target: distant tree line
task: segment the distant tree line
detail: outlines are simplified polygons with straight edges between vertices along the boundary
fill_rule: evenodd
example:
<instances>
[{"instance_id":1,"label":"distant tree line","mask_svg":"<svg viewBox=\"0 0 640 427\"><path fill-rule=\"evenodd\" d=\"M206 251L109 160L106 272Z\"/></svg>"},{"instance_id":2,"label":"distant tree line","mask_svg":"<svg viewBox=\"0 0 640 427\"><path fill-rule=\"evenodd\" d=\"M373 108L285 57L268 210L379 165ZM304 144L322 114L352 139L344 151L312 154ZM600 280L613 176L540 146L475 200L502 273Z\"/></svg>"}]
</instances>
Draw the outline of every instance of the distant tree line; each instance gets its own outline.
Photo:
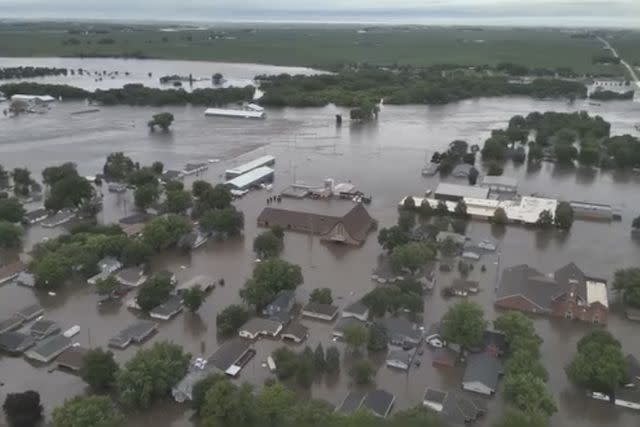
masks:
<instances>
[{"instance_id":1,"label":"distant tree line","mask_svg":"<svg viewBox=\"0 0 640 427\"><path fill-rule=\"evenodd\" d=\"M64 99L86 99L106 105L125 105L148 106L183 105L187 104L209 106L219 106L239 102L252 100L255 90L254 86L208 89L196 89L190 93L183 90L151 88L146 87L141 84L128 84L119 89L99 90L92 92L66 85L45 84L26 82L1 85L0 90L8 97L18 94L26 94L39 95L46 94Z\"/></svg>"},{"instance_id":2,"label":"distant tree line","mask_svg":"<svg viewBox=\"0 0 640 427\"><path fill-rule=\"evenodd\" d=\"M61 76L59 75L67 76L69 71L65 68L49 67L18 66L20 67L8 67L0 68L0 80L8 79L27 78L50 76Z\"/></svg>"},{"instance_id":3,"label":"distant tree line","mask_svg":"<svg viewBox=\"0 0 640 427\"><path fill-rule=\"evenodd\" d=\"M634 91L632 90L624 92L618 92L606 90L599 91L595 91L590 94L588 98L592 99L604 101L615 100L632 100L634 96Z\"/></svg>"}]
</instances>

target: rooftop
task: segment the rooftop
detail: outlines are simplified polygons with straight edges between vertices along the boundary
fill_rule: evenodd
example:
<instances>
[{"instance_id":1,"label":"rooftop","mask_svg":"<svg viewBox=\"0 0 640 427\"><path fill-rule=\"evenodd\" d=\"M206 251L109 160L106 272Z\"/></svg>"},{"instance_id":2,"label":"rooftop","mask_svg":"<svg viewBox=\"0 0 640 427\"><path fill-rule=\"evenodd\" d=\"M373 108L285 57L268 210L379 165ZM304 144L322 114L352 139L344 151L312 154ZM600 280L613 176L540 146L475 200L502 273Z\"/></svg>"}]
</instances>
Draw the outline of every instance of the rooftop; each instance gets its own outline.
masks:
<instances>
[{"instance_id":1,"label":"rooftop","mask_svg":"<svg viewBox=\"0 0 640 427\"><path fill-rule=\"evenodd\" d=\"M26 320L29 320L38 316L44 312L44 309L38 304L33 304L20 309L16 314L16 315Z\"/></svg>"},{"instance_id":2,"label":"rooftop","mask_svg":"<svg viewBox=\"0 0 640 427\"><path fill-rule=\"evenodd\" d=\"M494 186L517 187L518 183L517 179L515 178L503 175L499 176L492 176L488 175L483 177L482 181L480 185L483 186Z\"/></svg>"},{"instance_id":3,"label":"rooftop","mask_svg":"<svg viewBox=\"0 0 640 427\"><path fill-rule=\"evenodd\" d=\"M0 349L12 353L17 353L22 352L29 348L35 344L35 340L29 335L22 333L14 331L8 331L0 334Z\"/></svg>"},{"instance_id":4,"label":"rooftop","mask_svg":"<svg viewBox=\"0 0 640 427\"><path fill-rule=\"evenodd\" d=\"M359 325L363 326L366 324L360 320L356 318L350 317L341 317L336 323L334 327L334 331L340 333L341 333L348 327L354 325Z\"/></svg>"},{"instance_id":5,"label":"rooftop","mask_svg":"<svg viewBox=\"0 0 640 427\"><path fill-rule=\"evenodd\" d=\"M142 267L130 267L117 273L116 277L118 281L126 285L137 286L146 280L146 276L144 275L144 271Z\"/></svg>"},{"instance_id":6,"label":"rooftop","mask_svg":"<svg viewBox=\"0 0 640 427\"><path fill-rule=\"evenodd\" d=\"M22 262L13 262L15 263L8 264L0 267L0 281L10 278L16 275L21 271L24 270L25 266Z\"/></svg>"},{"instance_id":7,"label":"rooftop","mask_svg":"<svg viewBox=\"0 0 640 427\"><path fill-rule=\"evenodd\" d=\"M14 315L12 317L4 319L0 319L0 333L8 331L15 329L19 327L23 324L24 320L23 319L19 317Z\"/></svg>"},{"instance_id":8,"label":"rooftop","mask_svg":"<svg viewBox=\"0 0 640 427\"><path fill-rule=\"evenodd\" d=\"M442 391L429 388L427 388L425 392L423 400L425 401L432 402L440 404L443 404L447 395L447 393Z\"/></svg>"},{"instance_id":9,"label":"rooftop","mask_svg":"<svg viewBox=\"0 0 640 427\"><path fill-rule=\"evenodd\" d=\"M263 179L274 173L274 170L271 168L266 166L262 166L248 172L234 178L225 182L225 185L229 185L235 188L239 189L243 189L262 179Z\"/></svg>"},{"instance_id":10,"label":"rooftop","mask_svg":"<svg viewBox=\"0 0 640 427\"><path fill-rule=\"evenodd\" d=\"M149 313L151 317L162 317L160 318L170 317L176 314L181 310L183 306L182 302L182 298L176 295L172 295L167 301L151 310Z\"/></svg>"},{"instance_id":11,"label":"rooftop","mask_svg":"<svg viewBox=\"0 0 640 427\"><path fill-rule=\"evenodd\" d=\"M66 368L75 371L79 371L82 366L84 357L87 353L88 349L82 347L76 346L78 347L71 347L66 350L59 355L56 361L58 367Z\"/></svg>"},{"instance_id":12,"label":"rooftop","mask_svg":"<svg viewBox=\"0 0 640 427\"><path fill-rule=\"evenodd\" d=\"M389 339L393 341L407 341L419 342L423 335L423 332L416 323L414 323L402 316L396 317L387 317L383 319L381 323L385 326Z\"/></svg>"},{"instance_id":13,"label":"rooftop","mask_svg":"<svg viewBox=\"0 0 640 427\"><path fill-rule=\"evenodd\" d=\"M496 389L498 382L499 376L502 370L502 362L496 357L492 356L485 352L470 354L467 359L466 367L463 379L463 382L479 382L494 390Z\"/></svg>"},{"instance_id":14,"label":"rooftop","mask_svg":"<svg viewBox=\"0 0 640 427\"><path fill-rule=\"evenodd\" d=\"M51 333L55 330L61 330L57 323L51 320L46 319L42 319L37 321L31 326L30 331L32 335L40 336L47 335Z\"/></svg>"},{"instance_id":15,"label":"rooftop","mask_svg":"<svg viewBox=\"0 0 640 427\"><path fill-rule=\"evenodd\" d=\"M211 287L215 285L216 281L213 277L205 275L199 275L177 285L176 290L184 290L192 288L197 285L201 285L202 289L206 289Z\"/></svg>"},{"instance_id":16,"label":"rooftop","mask_svg":"<svg viewBox=\"0 0 640 427\"><path fill-rule=\"evenodd\" d=\"M441 182L436 189L435 194L437 196L451 196L455 197L466 198L466 197L483 199L487 198L489 194L489 190L486 188L448 183Z\"/></svg>"},{"instance_id":17,"label":"rooftop","mask_svg":"<svg viewBox=\"0 0 640 427\"><path fill-rule=\"evenodd\" d=\"M366 315L369 309L361 300L358 300L348 305L343 309L343 313L351 313L362 316Z\"/></svg>"},{"instance_id":18,"label":"rooftop","mask_svg":"<svg viewBox=\"0 0 640 427\"><path fill-rule=\"evenodd\" d=\"M350 413L355 411L360 407L365 396L365 393L360 391L350 391L346 396L339 406L338 406L336 410L343 413Z\"/></svg>"},{"instance_id":19,"label":"rooftop","mask_svg":"<svg viewBox=\"0 0 640 427\"><path fill-rule=\"evenodd\" d=\"M240 338L236 338L226 342L209 358L209 362L222 371L225 372L240 359L244 356L250 348L251 342Z\"/></svg>"},{"instance_id":20,"label":"rooftop","mask_svg":"<svg viewBox=\"0 0 640 427\"><path fill-rule=\"evenodd\" d=\"M377 389L366 394L364 399L362 402L361 407L369 409L376 415L383 418L387 416L391 410L392 407L395 400L395 396L385 390Z\"/></svg>"},{"instance_id":21,"label":"rooftop","mask_svg":"<svg viewBox=\"0 0 640 427\"><path fill-rule=\"evenodd\" d=\"M252 336L263 332L273 335L275 335L280 331L282 327L282 323L278 321L259 317L255 317L248 320L239 330L249 332Z\"/></svg>"},{"instance_id":22,"label":"rooftop","mask_svg":"<svg viewBox=\"0 0 640 427\"><path fill-rule=\"evenodd\" d=\"M326 316L331 317L335 316L339 310L337 306L330 304L325 304L310 302L303 307L302 311L304 312L315 313Z\"/></svg>"},{"instance_id":23,"label":"rooftop","mask_svg":"<svg viewBox=\"0 0 640 427\"><path fill-rule=\"evenodd\" d=\"M244 174L262 166L275 163L275 157L271 155L265 155L253 160L225 171L225 174L230 175L238 176Z\"/></svg>"},{"instance_id":24,"label":"rooftop","mask_svg":"<svg viewBox=\"0 0 640 427\"><path fill-rule=\"evenodd\" d=\"M282 335L289 335L301 341L305 339L308 333L308 328L300 323L291 323L283 330Z\"/></svg>"},{"instance_id":25,"label":"rooftop","mask_svg":"<svg viewBox=\"0 0 640 427\"><path fill-rule=\"evenodd\" d=\"M27 352L27 356L31 358L48 360L52 357L71 346L71 340L63 335L55 335L41 341L33 348Z\"/></svg>"}]
</instances>

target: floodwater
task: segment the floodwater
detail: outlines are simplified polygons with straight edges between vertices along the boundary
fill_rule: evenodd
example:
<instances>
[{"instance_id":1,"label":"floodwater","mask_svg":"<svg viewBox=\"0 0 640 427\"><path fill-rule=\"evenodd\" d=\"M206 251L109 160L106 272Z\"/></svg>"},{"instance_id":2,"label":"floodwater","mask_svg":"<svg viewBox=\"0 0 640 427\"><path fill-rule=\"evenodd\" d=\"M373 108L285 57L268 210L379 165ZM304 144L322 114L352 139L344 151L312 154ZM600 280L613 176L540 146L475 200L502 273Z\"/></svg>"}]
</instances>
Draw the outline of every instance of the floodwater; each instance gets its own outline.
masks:
<instances>
[{"instance_id":1,"label":"floodwater","mask_svg":"<svg viewBox=\"0 0 640 427\"><path fill-rule=\"evenodd\" d=\"M97 113L71 117L70 113L84 108L82 103L55 104L47 114L0 119L0 162L6 167L28 166L37 177L45 166L74 160L82 174L93 175L100 171L108 153L121 150L143 165L161 160L167 169L180 169L186 162L222 159L197 178L220 183L223 170L266 153L277 157L274 188L276 192L295 182L320 183L326 178L351 182L374 198L368 210L383 228L396 222L398 200L407 194L420 195L437 185L438 177L424 178L419 173L426 159L455 139L481 144L493 128L503 127L513 114L552 110L563 111L586 109L612 122L612 133L633 133L640 111L639 103L615 102L594 106L579 102L572 104L516 98L470 100L445 106L385 106L376 124L335 127L334 114L341 113L348 118L348 111L331 106L311 109L268 109L266 121L250 121L204 117L202 108L166 108L177 117L170 134L150 133L145 125L155 108L106 107ZM485 273L476 268L469 278L480 281L482 292L469 298L483 305L488 320L494 320L493 293L499 269L525 262L548 274L571 260L591 274L610 279L617 268L638 265L640 245L630 238L630 222L640 209L639 175L560 170L546 163L539 170L530 170L526 165L506 168L505 175L517 176L522 194L540 193L564 199L611 203L622 210L622 222L606 223L577 221L569 234L543 234L514 225L498 235L487 223L471 222L467 233L474 238L495 238L499 244L498 254L483 258ZM270 193L256 190L235 203L245 213L245 236L223 243L213 241L190 254L166 253L154 260L153 269L169 268L183 281L201 273L225 278L226 286L216 288L196 315L184 313L160 325L160 331L145 346L164 339L176 342L195 355L209 355L218 347L214 317L226 306L240 301L238 291L253 269L252 241L257 232L256 219ZM297 292L301 302L315 287L329 287L341 307L376 286L369 278L382 252L373 232L360 249L321 244L317 238L287 232L283 258L302 267L305 282ZM543 338L543 361L550 374L548 387L558 403L559 411L552 419L553 426L638 426L638 414L588 399L568 383L564 369L575 350L575 343L593 326L541 318L535 319L537 333ZM78 323L82 329L76 340L84 346L106 346L108 339L135 319L135 314L122 307L98 312L94 292L84 284L76 284L52 297L10 284L0 288L0 314L5 317L20 307L37 301L45 307L45 316L59 322L64 329ZM21 358L0 358L0 378L3 392L39 389L47 413L70 397L87 391L83 381L72 375L32 365ZM381 357L374 358L378 368L375 383L396 394L395 411L420 404L425 387L459 391L463 369L433 369L429 351L424 351L421 368L412 367L409 375L384 367ZM191 412L184 407L165 401L145 413L132 417L130 426L148 423L163 427L191 426ZM343 354L343 374L336 380L315 383L308 395L338 405L352 385L346 373L351 360ZM262 339L256 343L257 356L242 370L239 379L259 386L272 375L262 365L271 351L282 343ZM614 309L607 328L622 341L625 351L640 355L637 327ZM455 300L442 300L438 289L457 276L457 272L440 275L434 295L425 299L424 325L437 321ZM345 213L353 204L345 201L284 200L280 206L313 210L324 213ZM133 206L131 195L117 196L105 193L105 209L100 218L108 223L128 214ZM331 345L331 324L302 320L310 329L309 345ZM490 425L501 415L504 404L501 391L488 401L489 414L479 425ZM63 230L46 230L36 225L28 231L26 247ZM124 362L138 350L135 345L124 351L116 351L117 360Z\"/></svg>"},{"instance_id":2,"label":"floodwater","mask_svg":"<svg viewBox=\"0 0 640 427\"><path fill-rule=\"evenodd\" d=\"M39 77L24 79L0 80L0 84L22 81L44 82L54 84L67 84L89 90L119 88L126 84L137 83L150 87L173 88L172 84L160 84L160 77L169 75L192 76L194 80L192 84L184 81L181 87L188 91L198 88L212 88L212 75L219 73L224 77L223 87L252 85L255 76L265 74L271 75L284 73L309 75L322 72L304 67L289 67L254 64L211 62L106 58L12 58L0 57L0 68L26 66L64 68L75 71L82 69L84 74L76 73L72 75Z\"/></svg>"}]
</instances>

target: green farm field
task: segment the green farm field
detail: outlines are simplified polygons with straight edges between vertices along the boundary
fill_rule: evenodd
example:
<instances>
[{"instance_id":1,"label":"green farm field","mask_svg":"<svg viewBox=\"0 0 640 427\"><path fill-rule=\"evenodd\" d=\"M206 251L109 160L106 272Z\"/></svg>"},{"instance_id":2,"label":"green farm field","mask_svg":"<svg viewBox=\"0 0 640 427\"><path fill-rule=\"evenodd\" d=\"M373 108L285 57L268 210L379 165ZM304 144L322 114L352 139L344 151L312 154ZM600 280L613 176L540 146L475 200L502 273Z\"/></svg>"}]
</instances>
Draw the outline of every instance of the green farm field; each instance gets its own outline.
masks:
<instances>
[{"instance_id":1,"label":"green farm field","mask_svg":"<svg viewBox=\"0 0 640 427\"><path fill-rule=\"evenodd\" d=\"M247 26L243 25L210 26L203 30L185 29L171 32L161 31L161 26L108 24L36 23L1 23L0 28L0 56L26 57L35 56L127 56L174 59L261 63L279 65L313 66L326 69L344 63L364 62L377 65L405 65L424 66L440 64L479 65L492 65L508 62L532 68L549 68L568 67L577 72L624 74L622 67L592 64L592 58L602 53L602 44L596 39L571 37L571 32L550 29L422 27L413 26L393 27L361 27L337 25L328 26L274 25Z\"/></svg>"}]
</instances>

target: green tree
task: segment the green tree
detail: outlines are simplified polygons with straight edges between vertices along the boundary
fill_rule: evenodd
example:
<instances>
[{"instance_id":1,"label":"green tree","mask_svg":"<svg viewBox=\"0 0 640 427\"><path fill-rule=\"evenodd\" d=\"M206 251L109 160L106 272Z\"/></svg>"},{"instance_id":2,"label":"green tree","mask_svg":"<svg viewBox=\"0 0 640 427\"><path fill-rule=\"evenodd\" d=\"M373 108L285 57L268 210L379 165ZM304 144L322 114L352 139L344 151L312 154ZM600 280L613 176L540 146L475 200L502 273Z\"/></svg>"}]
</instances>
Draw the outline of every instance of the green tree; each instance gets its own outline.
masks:
<instances>
[{"instance_id":1,"label":"green tree","mask_svg":"<svg viewBox=\"0 0 640 427\"><path fill-rule=\"evenodd\" d=\"M110 390L115 384L117 374L119 370L119 366L115 360L111 351L105 351L101 348L98 348L90 350L84 355L80 371L80 376L86 383L90 385L92 389L98 392L102 392Z\"/></svg>"},{"instance_id":2,"label":"green tree","mask_svg":"<svg viewBox=\"0 0 640 427\"><path fill-rule=\"evenodd\" d=\"M186 290L183 295L183 303L191 312L195 313L200 308L204 301L206 297L206 293L202 289L200 285L198 285Z\"/></svg>"},{"instance_id":3,"label":"green tree","mask_svg":"<svg viewBox=\"0 0 640 427\"><path fill-rule=\"evenodd\" d=\"M158 161L154 161L151 167L152 171L157 175L162 175L164 169L164 165L162 162Z\"/></svg>"},{"instance_id":4,"label":"green tree","mask_svg":"<svg viewBox=\"0 0 640 427\"><path fill-rule=\"evenodd\" d=\"M283 290L293 290L304 282L300 267L279 259L269 259L256 265L251 278L245 283L244 288L240 290L240 296L246 303L260 310L274 299L277 293Z\"/></svg>"},{"instance_id":5,"label":"green tree","mask_svg":"<svg viewBox=\"0 0 640 427\"><path fill-rule=\"evenodd\" d=\"M404 200L403 204L403 208L407 210L414 210L416 207L415 201L413 197L409 196L407 196Z\"/></svg>"},{"instance_id":6,"label":"green tree","mask_svg":"<svg viewBox=\"0 0 640 427\"><path fill-rule=\"evenodd\" d=\"M197 180L193 182L192 187L192 192L193 196L197 198L201 198L202 196L208 192L213 190L213 188L210 183L207 182L202 180Z\"/></svg>"},{"instance_id":7,"label":"green tree","mask_svg":"<svg viewBox=\"0 0 640 427\"><path fill-rule=\"evenodd\" d=\"M351 369L350 368L349 374L355 383L360 385L365 384L371 383L375 370L373 366L367 359L362 359L356 362L355 362Z\"/></svg>"},{"instance_id":8,"label":"green tree","mask_svg":"<svg viewBox=\"0 0 640 427\"><path fill-rule=\"evenodd\" d=\"M330 346L326 352L326 372L329 374L335 374L339 372L340 368L340 355L339 351L336 346Z\"/></svg>"},{"instance_id":9,"label":"green tree","mask_svg":"<svg viewBox=\"0 0 640 427\"><path fill-rule=\"evenodd\" d=\"M79 396L65 402L61 407L56 408L53 412L53 427L116 427L121 425L124 419L114 408L114 406L110 398L106 396Z\"/></svg>"},{"instance_id":10,"label":"green tree","mask_svg":"<svg viewBox=\"0 0 640 427\"><path fill-rule=\"evenodd\" d=\"M52 185L45 201L45 208L55 211L65 208L72 208L80 206L83 202L93 197L94 193L93 187L89 181L83 177L79 176L76 171L75 175L71 175L57 181Z\"/></svg>"},{"instance_id":11,"label":"green tree","mask_svg":"<svg viewBox=\"0 0 640 427\"><path fill-rule=\"evenodd\" d=\"M109 295L119 287L118 281L113 276L109 276L105 278L98 279L96 283L96 292L100 295Z\"/></svg>"},{"instance_id":12,"label":"green tree","mask_svg":"<svg viewBox=\"0 0 640 427\"><path fill-rule=\"evenodd\" d=\"M467 210L467 206L464 200L460 200L456 205L454 212L455 216L462 219L466 219L468 216Z\"/></svg>"},{"instance_id":13,"label":"green tree","mask_svg":"<svg viewBox=\"0 0 640 427\"><path fill-rule=\"evenodd\" d=\"M517 374L510 374L505 377L504 391L506 399L512 403L517 408L529 414L543 413L550 416L557 411L557 407L551 396L547 393L544 381L530 373L521 373Z\"/></svg>"},{"instance_id":14,"label":"green tree","mask_svg":"<svg viewBox=\"0 0 640 427\"><path fill-rule=\"evenodd\" d=\"M31 177L31 174L29 170L25 168L14 168L11 174L13 180L14 186L14 193L18 196L29 196L31 186L34 181Z\"/></svg>"},{"instance_id":15,"label":"green tree","mask_svg":"<svg viewBox=\"0 0 640 427\"><path fill-rule=\"evenodd\" d=\"M298 355L298 359L296 369L296 375L295 375L297 384L300 386L308 389L312 384L315 373L314 367L315 368L314 354L309 346L305 346L305 348L302 353Z\"/></svg>"},{"instance_id":16,"label":"green tree","mask_svg":"<svg viewBox=\"0 0 640 427\"><path fill-rule=\"evenodd\" d=\"M414 272L427 263L435 259L435 251L429 246L423 243L411 242L395 248L392 253L390 259L392 268L396 271L402 271L404 268Z\"/></svg>"},{"instance_id":17,"label":"green tree","mask_svg":"<svg viewBox=\"0 0 640 427\"><path fill-rule=\"evenodd\" d=\"M117 375L117 386L121 402L127 407L142 409L148 408L154 401L164 398L170 394L172 387L180 381L186 373L192 356L186 352L178 345L167 342L158 342L151 347L139 350L134 357L127 362Z\"/></svg>"},{"instance_id":18,"label":"green tree","mask_svg":"<svg viewBox=\"0 0 640 427\"><path fill-rule=\"evenodd\" d=\"M14 248L18 248L21 244L22 230L21 228L9 222L5 221L0 221L0 248L10 249Z\"/></svg>"},{"instance_id":19,"label":"green tree","mask_svg":"<svg viewBox=\"0 0 640 427\"><path fill-rule=\"evenodd\" d=\"M531 414L525 412L512 409L508 409L497 424L494 424L494 427L549 427L550 424L547 416L541 413Z\"/></svg>"},{"instance_id":20,"label":"green tree","mask_svg":"<svg viewBox=\"0 0 640 427\"><path fill-rule=\"evenodd\" d=\"M193 385L192 392L192 401L191 406L195 411L198 416L202 416L206 401L206 395L209 390L217 383L221 381L227 381L228 379L222 374L214 373L216 374L211 374L202 379L198 381Z\"/></svg>"},{"instance_id":21,"label":"green tree","mask_svg":"<svg viewBox=\"0 0 640 427\"><path fill-rule=\"evenodd\" d=\"M105 177L110 180L117 181L124 181L135 169L135 165L132 159L126 156L121 152L116 152L108 155L103 170Z\"/></svg>"},{"instance_id":22,"label":"green tree","mask_svg":"<svg viewBox=\"0 0 640 427\"><path fill-rule=\"evenodd\" d=\"M446 237L445 239L441 241L439 245L439 249L442 255L446 257L450 257L455 255L459 253L461 248L458 244L454 239L450 237Z\"/></svg>"},{"instance_id":23,"label":"green tree","mask_svg":"<svg viewBox=\"0 0 640 427\"><path fill-rule=\"evenodd\" d=\"M299 365L299 356L292 350L287 347L280 347L273 352L272 356L276 366L276 373L278 380L285 381L295 376Z\"/></svg>"},{"instance_id":24,"label":"green tree","mask_svg":"<svg viewBox=\"0 0 640 427\"><path fill-rule=\"evenodd\" d=\"M327 362L326 362L324 349L321 343L318 343L315 349L314 354L314 369L317 374L321 374L325 371Z\"/></svg>"},{"instance_id":25,"label":"green tree","mask_svg":"<svg viewBox=\"0 0 640 427\"><path fill-rule=\"evenodd\" d=\"M207 185L200 184L196 185L194 182L193 190L193 194L198 198L195 204L195 216L198 217L210 210L219 210L231 208L232 195L229 188L222 184L218 184L214 187Z\"/></svg>"},{"instance_id":26,"label":"green tree","mask_svg":"<svg viewBox=\"0 0 640 427\"><path fill-rule=\"evenodd\" d=\"M512 354L523 351L538 357L538 350L542 341L536 334L533 322L521 312L514 311L510 311L500 315L494 322L495 329L504 333Z\"/></svg>"},{"instance_id":27,"label":"green tree","mask_svg":"<svg viewBox=\"0 0 640 427\"><path fill-rule=\"evenodd\" d=\"M626 269L616 270L613 283L613 289L622 293L623 299L625 303L631 306L640 308L640 268L628 268Z\"/></svg>"},{"instance_id":28,"label":"green tree","mask_svg":"<svg viewBox=\"0 0 640 427\"><path fill-rule=\"evenodd\" d=\"M223 309L216 317L217 332L223 336L227 336L235 334L241 326L249 320L250 314L248 310L242 305L230 305Z\"/></svg>"},{"instance_id":29,"label":"green tree","mask_svg":"<svg viewBox=\"0 0 640 427\"><path fill-rule=\"evenodd\" d=\"M376 352L386 350L388 346L388 337L386 327L380 323L376 322L369 328L368 335L367 349L372 352Z\"/></svg>"},{"instance_id":30,"label":"green tree","mask_svg":"<svg viewBox=\"0 0 640 427\"><path fill-rule=\"evenodd\" d=\"M169 216L155 218L146 224L143 231L143 242L156 251L170 247L176 244L181 237L192 230L192 225L188 218L176 215L167 215Z\"/></svg>"},{"instance_id":31,"label":"green tree","mask_svg":"<svg viewBox=\"0 0 640 427\"><path fill-rule=\"evenodd\" d=\"M421 204L418 210L418 214L423 218L428 218L434 215L434 211L429 202L425 199L421 202Z\"/></svg>"},{"instance_id":32,"label":"green tree","mask_svg":"<svg viewBox=\"0 0 640 427\"><path fill-rule=\"evenodd\" d=\"M121 251L119 258L122 263L126 266L135 266L147 263L153 253L153 249L148 244L143 241L127 239Z\"/></svg>"},{"instance_id":33,"label":"green tree","mask_svg":"<svg viewBox=\"0 0 640 427\"><path fill-rule=\"evenodd\" d=\"M452 306L442 318L442 331L443 337L446 341L459 344L467 348L471 348L479 345L482 341L483 334L486 328L487 323L484 318L484 314L482 308L476 303L467 301L463 301Z\"/></svg>"},{"instance_id":34,"label":"green tree","mask_svg":"<svg viewBox=\"0 0 640 427\"><path fill-rule=\"evenodd\" d=\"M332 292L330 288L316 288L311 292L309 301L313 303L326 304L333 304Z\"/></svg>"},{"instance_id":35,"label":"green tree","mask_svg":"<svg viewBox=\"0 0 640 427\"><path fill-rule=\"evenodd\" d=\"M0 189L8 188L9 184L9 174L7 170L1 165L0 166Z\"/></svg>"},{"instance_id":36,"label":"green tree","mask_svg":"<svg viewBox=\"0 0 640 427\"><path fill-rule=\"evenodd\" d=\"M180 191L167 191L166 196L165 204L167 212L178 214L182 214L192 207L193 203L191 192L182 190Z\"/></svg>"},{"instance_id":37,"label":"green tree","mask_svg":"<svg viewBox=\"0 0 640 427\"><path fill-rule=\"evenodd\" d=\"M399 213L398 222L398 226L400 230L406 233L412 230L415 226L416 221L415 216L415 212L412 210L401 210Z\"/></svg>"},{"instance_id":38,"label":"green tree","mask_svg":"<svg viewBox=\"0 0 640 427\"><path fill-rule=\"evenodd\" d=\"M503 226L507 224L508 224L508 218L504 209L499 207L495 211L491 219L491 223L495 225L498 225Z\"/></svg>"},{"instance_id":39,"label":"green tree","mask_svg":"<svg viewBox=\"0 0 640 427\"><path fill-rule=\"evenodd\" d=\"M216 210L209 210L203 214L200 220L200 225L203 230L209 232L215 232L230 236L238 235L244 227L244 216L242 212L235 209L236 208L232 206L227 208Z\"/></svg>"},{"instance_id":40,"label":"green tree","mask_svg":"<svg viewBox=\"0 0 640 427\"><path fill-rule=\"evenodd\" d=\"M135 206L140 210L144 211L150 207L153 203L157 201L160 195L159 189L157 184L153 184L149 183L136 188L134 192L134 198Z\"/></svg>"},{"instance_id":41,"label":"green tree","mask_svg":"<svg viewBox=\"0 0 640 427\"><path fill-rule=\"evenodd\" d=\"M18 199L11 197L12 198L0 199L0 221L4 221L12 223L17 223L22 221L25 213L25 209L19 201Z\"/></svg>"},{"instance_id":42,"label":"green tree","mask_svg":"<svg viewBox=\"0 0 640 427\"><path fill-rule=\"evenodd\" d=\"M284 248L283 240L277 237L270 229L256 236L253 243L253 249L258 257L263 259L277 257L281 253Z\"/></svg>"},{"instance_id":43,"label":"green tree","mask_svg":"<svg viewBox=\"0 0 640 427\"><path fill-rule=\"evenodd\" d=\"M147 312L160 305L168 300L174 287L169 278L154 276L148 280L141 286L136 299L137 303L142 310Z\"/></svg>"},{"instance_id":44,"label":"green tree","mask_svg":"<svg viewBox=\"0 0 640 427\"><path fill-rule=\"evenodd\" d=\"M555 213L554 217L554 221L557 227L563 230L569 230L573 224L574 218L574 214L573 209L569 203L563 201L558 203Z\"/></svg>"},{"instance_id":45,"label":"green tree","mask_svg":"<svg viewBox=\"0 0 640 427\"><path fill-rule=\"evenodd\" d=\"M548 378L548 374L545 368L541 362L537 352L532 352L525 349L519 349L511 354L505 365L505 371L511 375L514 374L521 374L526 373L534 376L546 382Z\"/></svg>"},{"instance_id":46,"label":"green tree","mask_svg":"<svg viewBox=\"0 0 640 427\"><path fill-rule=\"evenodd\" d=\"M205 398L205 403L202 407L201 414L201 420L203 425L208 427L228 425L231 426L238 426L249 425L255 419L255 399L252 393L252 388L249 384L244 384L239 387L232 383L227 379L215 382L206 393Z\"/></svg>"},{"instance_id":47,"label":"green tree","mask_svg":"<svg viewBox=\"0 0 640 427\"><path fill-rule=\"evenodd\" d=\"M379 243L386 251L391 252L395 248L399 246L403 245L409 242L409 238L407 234L398 226L393 226L389 228L383 228L379 231L378 238Z\"/></svg>"},{"instance_id":48,"label":"green tree","mask_svg":"<svg viewBox=\"0 0 640 427\"><path fill-rule=\"evenodd\" d=\"M177 191L182 191L185 189L184 184L183 182L176 180L173 180L166 182L164 188L167 193Z\"/></svg>"},{"instance_id":49,"label":"green tree","mask_svg":"<svg viewBox=\"0 0 640 427\"><path fill-rule=\"evenodd\" d=\"M257 406L258 410L258 414L263 423L269 426L276 427L281 425L285 417L289 412L294 403L295 397L292 392L286 389L282 384L277 383L264 388L258 399Z\"/></svg>"},{"instance_id":50,"label":"green tree","mask_svg":"<svg viewBox=\"0 0 640 427\"><path fill-rule=\"evenodd\" d=\"M43 417L43 408L41 404L39 393L37 391L29 390L21 393L7 393L3 405L3 410L7 421L10 427L32 427L39 424Z\"/></svg>"},{"instance_id":51,"label":"green tree","mask_svg":"<svg viewBox=\"0 0 640 427\"><path fill-rule=\"evenodd\" d=\"M354 353L358 353L363 346L367 343L368 339L368 331L366 327L356 324L348 325L344 330L344 341Z\"/></svg>"},{"instance_id":52,"label":"green tree","mask_svg":"<svg viewBox=\"0 0 640 427\"><path fill-rule=\"evenodd\" d=\"M153 185L158 186L159 182L158 177L153 168L144 166L144 167L135 169L128 175L126 179L129 185L137 187L141 187L147 185Z\"/></svg>"},{"instance_id":53,"label":"green tree","mask_svg":"<svg viewBox=\"0 0 640 427\"><path fill-rule=\"evenodd\" d=\"M603 393L613 399L617 387L622 384L627 374L627 366L620 342L613 337L610 333L604 330L595 330L581 338L577 345L577 353L566 369L569 379L576 384L591 391Z\"/></svg>"},{"instance_id":54,"label":"green tree","mask_svg":"<svg viewBox=\"0 0 640 427\"><path fill-rule=\"evenodd\" d=\"M166 112L162 112L164 113L159 113L152 116L152 120L149 121L148 124L149 127L152 132L155 130L155 126L159 126L163 132L167 132L174 120L173 114Z\"/></svg>"},{"instance_id":55,"label":"green tree","mask_svg":"<svg viewBox=\"0 0 640 427\"><path fill-rule=\"evenodd\" d=\"M33 267L33 273L35 277L35 287L42 290L55 290L62 286L66 280L71 276L71 269L70 260L64 257L63 255L55 253L50 253L35 263Z\"/></svg>"},{"instance_id":56,"label":"green tree","mask_svg":"<svg viewBox=\"0 0 640 427\"><path fill-rule=\"evenodd\" d=\"M436 207L435 212L436 216L445 216L449 214L449 211L445 201L441 200L439 200Z\"/></svg>"},{"instance_id":57,"label":"green tree","mask_svg":"<svg viewBox=\"0 0 640 427\"><path fill-rule=\"evenodd\" d=\"M501 164L495 161L493 161L489 163L487 173L488 176L498 176L502 175L504 170Z\"/></svg>"},{"instance_id":58,"label":"green tree","mask_svg":"<svg viewBox=\"0 0 640 427\"><path fill-rule=\"evenodd\" d=\"M539 228L546 229L553 227L554 223L554 219L552 214L550 210L543 210L540 214L538 219L536 222L536 224Z\"/></svg>"}]
</instances>

